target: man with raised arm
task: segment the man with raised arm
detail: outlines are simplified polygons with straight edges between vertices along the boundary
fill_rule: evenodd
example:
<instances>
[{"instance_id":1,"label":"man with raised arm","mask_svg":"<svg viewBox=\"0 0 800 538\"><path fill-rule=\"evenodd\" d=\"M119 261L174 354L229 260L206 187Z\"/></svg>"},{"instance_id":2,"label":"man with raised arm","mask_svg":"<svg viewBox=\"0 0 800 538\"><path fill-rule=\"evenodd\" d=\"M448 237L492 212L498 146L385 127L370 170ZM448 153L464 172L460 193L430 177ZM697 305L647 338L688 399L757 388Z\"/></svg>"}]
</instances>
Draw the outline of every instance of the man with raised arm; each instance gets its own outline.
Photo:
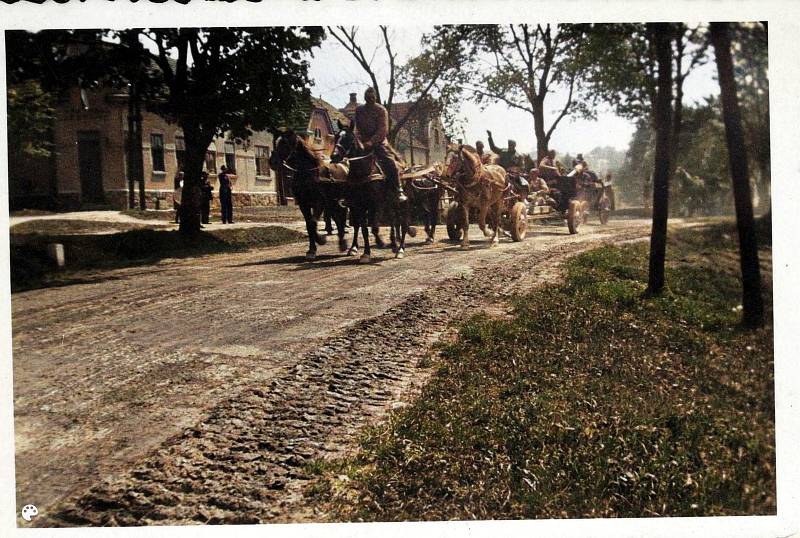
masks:
<instances>
[{"instance_id":1,"label":"man with raised arm","mask_svg":"<svg viewBox=\"0 0 800 538\"><path fill-rule=\"evenodd\" d=\"M515 167L522 171L523 165L521 156L516 151L516 141L509 139L508 142L508 148L504 149L498 148L494 143L491 131L487 130L488 141L491 151L498 155L497 164L507 170Z\"/></svg>"}]
</instances>

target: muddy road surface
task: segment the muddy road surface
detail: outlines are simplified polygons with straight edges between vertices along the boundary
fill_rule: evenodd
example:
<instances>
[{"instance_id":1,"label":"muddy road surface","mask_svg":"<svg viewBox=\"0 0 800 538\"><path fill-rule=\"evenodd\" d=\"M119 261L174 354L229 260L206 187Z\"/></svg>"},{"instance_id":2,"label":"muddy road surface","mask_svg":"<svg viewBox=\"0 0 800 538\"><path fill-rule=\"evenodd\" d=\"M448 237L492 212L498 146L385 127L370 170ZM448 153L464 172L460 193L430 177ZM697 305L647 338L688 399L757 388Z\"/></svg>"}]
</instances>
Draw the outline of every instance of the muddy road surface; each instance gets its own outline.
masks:
<instances>
[{"instance_id":1,"label":"muddy road surface","mask_svg":"<svg viewBox=\"0 0 800 538\"><path fill-rule=\"evenodd\" d=\"M557 265L574 253L608 242L635 240L649 235L648 221L629 220L582 227L578 235L570 236L564 226L534 226L523 243L505 240L492 248L477 234L468 252L443 239L427 246L421 237L411 240L405 260L395 260L389 250L376 250L369 266L337 253L334 243L320 248L318 261L304 262L305 243L239 253L166 261L149 266L94 273L77 284L12 295L17 502L38 506L37 526L232 523L314 520L315 515L304 510L302 498L306 461L346 451L358 429L409 399L428 373L417 363L453 321L486 309L503 308L504 296L558 278Z\"/></svg>"}]
</instances>

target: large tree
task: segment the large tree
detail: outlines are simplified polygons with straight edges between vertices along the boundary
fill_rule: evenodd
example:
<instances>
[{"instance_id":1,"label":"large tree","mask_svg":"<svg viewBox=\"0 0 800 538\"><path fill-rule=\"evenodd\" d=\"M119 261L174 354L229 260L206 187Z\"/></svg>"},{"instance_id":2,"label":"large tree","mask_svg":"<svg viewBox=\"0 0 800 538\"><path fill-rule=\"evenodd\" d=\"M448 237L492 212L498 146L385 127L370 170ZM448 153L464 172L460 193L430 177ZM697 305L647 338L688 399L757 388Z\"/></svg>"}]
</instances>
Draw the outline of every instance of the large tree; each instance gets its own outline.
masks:
<instances>
[{"instance_id":1,"label":"large tree","mask_svg":"<svg viewBox=\"0 0 800 538\"><path fill-rule=\"evenodd\" d=\"M382 103L389 113L390 121L388 140L395 145L400 133L424 106L431 113L440 114L446 127L452 127L456 120L456 108L466 80L466 73L462 68L472 53L465 39L466 33L463 27L449 25L438 27L421 37L421 52L404 60L398 57L395 45L395 34L386 26L379 26L380 43L373 51L365 50L368 40L359 34L359 27L353 26L328 27L328 32L353 58L367 77L371 86L376 90L378 102ZM411 103L402 116L392 115L393 106L401 98Z\"/></svg>"},{"instance_id":2,"label":"large tree","mask_svg":"<svg viewBox=\"0 0 800 538\"><path fill-rule=\"evenodd\" d=\"M593 111L578 97L582 76L578 59L582 50L583 28L575 25L510 24L477 26L468 27L471 41L478 46L480 53L473 56L470 67L477 78L476 82L467 87L478 104L498 102L528 114L532 120L537 143L537 157L541 158L548 151L550 138L562 120L571 115L593 116ZM561 88L566 94L566 100L561 103L553 118L548 122L545 106L548 95Z\"/></svg>"},{"instance_id":3,"label":"large tree","mask_svg":"<svg viewBox=\"0 0 800 538\"><path fill-rule=\"evenodd\" d=\"M647 293L652 294L660 294L664 286L664 271L666 248L671 151L670 147L671 129L672 74L672 65L670 55L670 45L671 29L668 23L648 23L647 28L649 40L652 44L658 74L653 118L656 135L656 141L653 183L653 213L649 263L649 275Z\"/></svg>"},{"instance_id":4,"label":"large tree","mask_svg":"<svg viewBox=\"0 0 800 538\"><path fill-rule=\"evenodd\" d=\"M747 155L732 61L729 23L711 23L711 40L714 46L729 156L729 164L733 185L740 250L740 260L743 290L743 322L746 326L757 327L763 323L763 305L759 262L747 162Z\"/></svg>"},{"instance_id":5,"label":"large tree","mask_svg":"<svg viewBox=\"0 0 800 538\"><path fill-rule=\"evenodd\" d=\"M253 131L289 124L296 113L308 107L309 88L307 53L320 44L324 33L321 27L289 27L229 28L208 28L142 29L141 36L152 44L147 54L157 66L162 92L161 98L147 103L148 108L181 126L186 144L184 191L180 231L190 234L200 230L200 179L207 147L216 136L246 137Z\"/></svg>"}]
</instances>

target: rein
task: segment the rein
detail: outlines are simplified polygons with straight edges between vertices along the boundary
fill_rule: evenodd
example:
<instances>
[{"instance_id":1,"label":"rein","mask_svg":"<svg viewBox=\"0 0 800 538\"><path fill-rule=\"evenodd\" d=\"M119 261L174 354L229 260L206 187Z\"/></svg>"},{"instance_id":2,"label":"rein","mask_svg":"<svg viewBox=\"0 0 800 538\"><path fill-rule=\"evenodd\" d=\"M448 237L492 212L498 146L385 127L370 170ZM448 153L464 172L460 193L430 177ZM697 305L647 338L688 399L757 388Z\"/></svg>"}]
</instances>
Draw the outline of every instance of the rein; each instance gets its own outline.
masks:
<instances>
[{"instance_id":1,"label":"rein","mask_svg":"<svg viewBox=\"0 0 800 538\"><path fill-rule=\"evenodd\" d=\"M299 140L292 149L288 156L284 159L283 159L281 164L287 169L295 173L300 172L310 172L315 171L320 169L320 166L312 168L304 169L297 169L289 165L288 162L294 155L297 149L297 145L301 143Z\"/></svg>"}]
</instances>

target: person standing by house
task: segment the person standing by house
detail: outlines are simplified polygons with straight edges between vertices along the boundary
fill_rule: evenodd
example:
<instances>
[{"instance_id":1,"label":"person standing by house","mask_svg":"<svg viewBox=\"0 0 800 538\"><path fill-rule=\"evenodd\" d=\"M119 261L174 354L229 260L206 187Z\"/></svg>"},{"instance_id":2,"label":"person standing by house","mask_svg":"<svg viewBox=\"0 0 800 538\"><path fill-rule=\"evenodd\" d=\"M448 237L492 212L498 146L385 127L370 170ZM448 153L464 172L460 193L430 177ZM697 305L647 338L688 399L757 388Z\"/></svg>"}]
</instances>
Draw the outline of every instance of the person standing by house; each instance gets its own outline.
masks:
<instances>
[{"instance_id":1,"label":"person standing by house","mask_svg":"<svg viewBox=\"0 0 800 538\"><path fill-rule=\"evenodd\" d=\"M175 212L175 224L179 224L180 220L181 207L182 193L184 174L183 170L179 170L174 178L173 204Z\"/></svg>"},{"instance_id":2,"label":"person standing by house","mask_svg":"<svg viewBox=\"0 0 800 538\"><path fill-rule=\"evenodd\" d=\"M201 174L201 193L202 197L201 204L201 224L209 224L210 208L211 201L213 198L213 187L209 181L209 174L204 170Z\"/></svg>"},{"instance_id":3,"label":"person standing by house","mask_svg":"<svg viewBox=\"0 0 800 538\"><path fill-rule=\"evenodd\" d=\"M222 224L233 223L232 187L232 176L225 165L221 165L218 177L219 183L219 192L221 211Z\"/></svg>"}]
</instances>

